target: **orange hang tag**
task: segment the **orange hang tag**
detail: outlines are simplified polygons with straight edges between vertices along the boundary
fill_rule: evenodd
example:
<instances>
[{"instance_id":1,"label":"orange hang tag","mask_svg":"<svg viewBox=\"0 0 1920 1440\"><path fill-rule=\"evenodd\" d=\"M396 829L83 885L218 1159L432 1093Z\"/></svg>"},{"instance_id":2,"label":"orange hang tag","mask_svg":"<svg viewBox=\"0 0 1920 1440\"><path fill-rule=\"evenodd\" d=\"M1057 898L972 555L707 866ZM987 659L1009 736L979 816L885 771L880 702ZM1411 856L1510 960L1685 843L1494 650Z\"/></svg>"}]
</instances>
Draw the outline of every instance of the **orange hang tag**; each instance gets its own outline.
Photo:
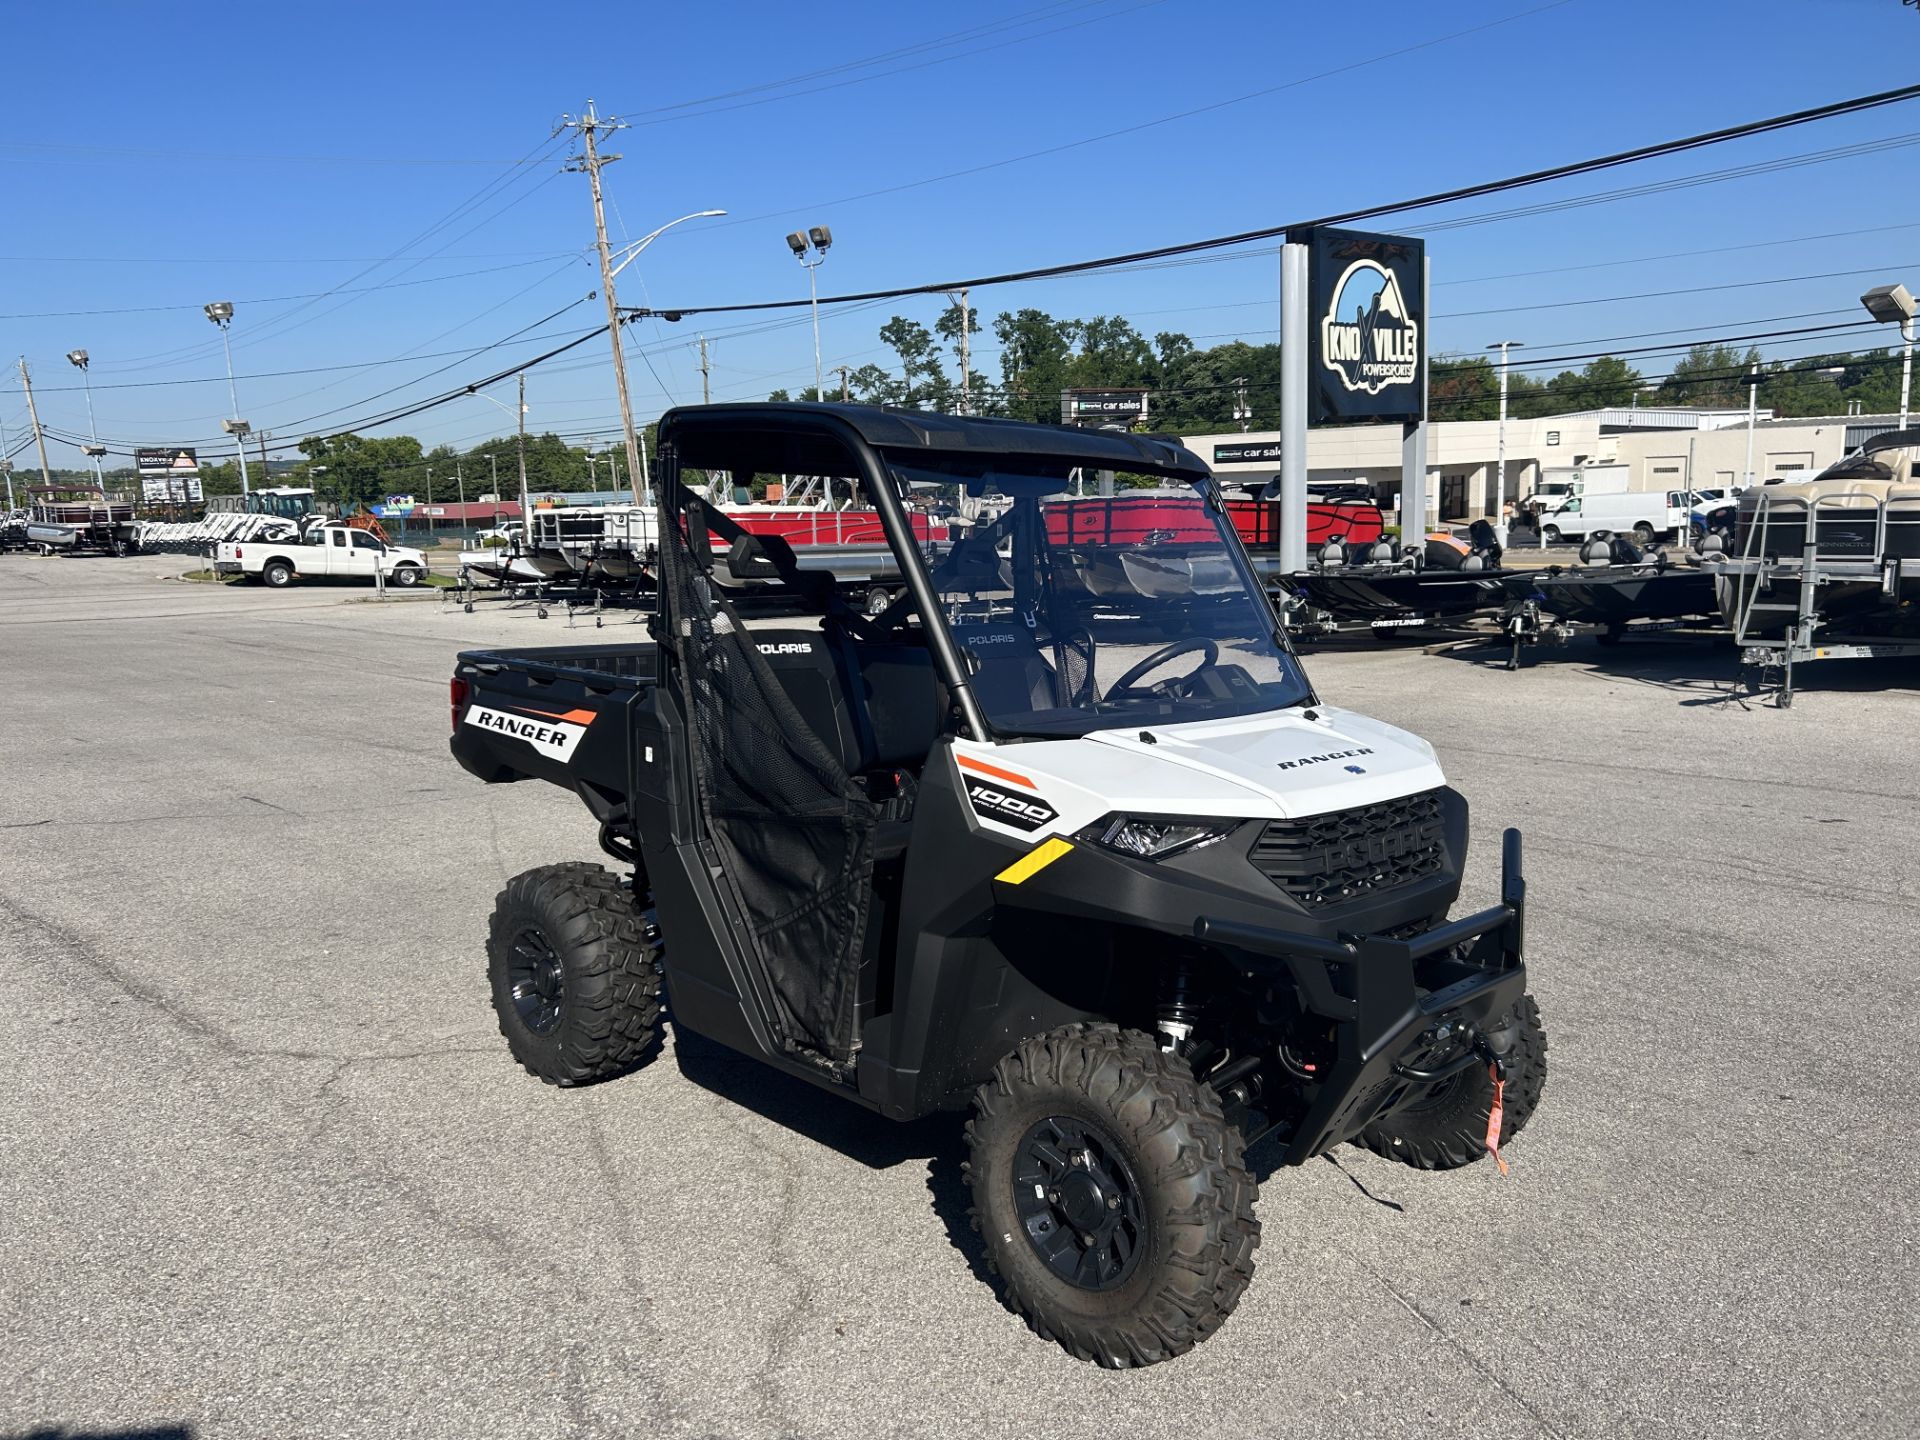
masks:
<instances>
[{"instance_id":1,"label":"orange hang tag","mask_svg":"<svg viewBox=\"0 0 1920 1440\"><path fill-rule=\"evenodd\" d=\"M1502 1176L1510 1174L1508 1164L1500 1153L1499 1144L1503 1122L1504 1096L1504 1080L1500 1079L1498 1065L1490 1065L1489 1072L1494 1084L1494 1090L1485 1140L1485 1148L1494 1158Z\"/></svg>"}]
</instances>

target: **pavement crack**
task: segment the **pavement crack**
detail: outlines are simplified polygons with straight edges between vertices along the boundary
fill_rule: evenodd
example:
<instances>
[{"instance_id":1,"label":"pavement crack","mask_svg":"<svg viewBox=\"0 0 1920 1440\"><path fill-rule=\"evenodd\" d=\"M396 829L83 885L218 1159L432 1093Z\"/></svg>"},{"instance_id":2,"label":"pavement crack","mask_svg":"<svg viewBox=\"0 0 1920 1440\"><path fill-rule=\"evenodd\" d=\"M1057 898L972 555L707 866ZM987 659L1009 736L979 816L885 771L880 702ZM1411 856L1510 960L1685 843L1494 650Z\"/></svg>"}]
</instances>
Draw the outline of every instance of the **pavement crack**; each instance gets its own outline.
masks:
<instances>
[{"instance_id":1,"label":"pavement crack","mask_svg":"<svg viewBox=\"0 0 1920 1440\"><path fill-rule=\"evenodd\" d=\"M815 1284L805 1270L790 1257L788 1242L794 1227L798 1195L791 1165L739 1116L721 1110L724 1122L740 1136L744 1145L764 1158L763 1175L777 1177L776 1219L762 1249L772 1266L787 1276L795 1292L784 1313L773 1321L767 1343L767 1354L754 1379L754 1387L770 1416L775 1418L783 1434L801 1434L805 1425L784 1399L780 1373L801 1335L803 1323L813 1307Z\"/></svg>"},{"instance_id":2,"label":"pavement crack","mask_svg":"<svg viewBox=\"0 0 1920 1440\"><path fill-rule=\"evenodd\" d=\"M1566 1433L1555 1427L1535 1405L1522 1395L1458 1337L1446 1329L1389 1279L1363 1262L1361 1267L1369 1271L1393 1299L1466 1363L1476 1373L1515 1403L1553 1440L1568 1440Z\"/></svg>"}]
</instances>

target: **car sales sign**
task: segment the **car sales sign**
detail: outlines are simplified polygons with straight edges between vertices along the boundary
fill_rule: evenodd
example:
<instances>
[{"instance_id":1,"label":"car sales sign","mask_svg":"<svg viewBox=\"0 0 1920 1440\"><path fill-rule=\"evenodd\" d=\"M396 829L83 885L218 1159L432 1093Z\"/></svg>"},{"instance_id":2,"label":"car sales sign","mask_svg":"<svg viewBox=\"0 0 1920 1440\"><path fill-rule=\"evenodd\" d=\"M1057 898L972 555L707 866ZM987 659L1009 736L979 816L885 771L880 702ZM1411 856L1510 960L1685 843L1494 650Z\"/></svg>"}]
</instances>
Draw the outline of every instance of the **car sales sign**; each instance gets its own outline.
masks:
<instances>
[{"instance_id":1,"label":"car sales sign","mask_svg":"<svg viewBox=\"0 0 1920 1440\"><path fill-rule=\"evenodd\" d=\"M1427 311L1423 241L1403 237L1318 227L1287 238L1309 246L1308 287L1309 423L1314 425L1345 420L1416 421L1424 417Z\"/></svg>"}]
</instances>

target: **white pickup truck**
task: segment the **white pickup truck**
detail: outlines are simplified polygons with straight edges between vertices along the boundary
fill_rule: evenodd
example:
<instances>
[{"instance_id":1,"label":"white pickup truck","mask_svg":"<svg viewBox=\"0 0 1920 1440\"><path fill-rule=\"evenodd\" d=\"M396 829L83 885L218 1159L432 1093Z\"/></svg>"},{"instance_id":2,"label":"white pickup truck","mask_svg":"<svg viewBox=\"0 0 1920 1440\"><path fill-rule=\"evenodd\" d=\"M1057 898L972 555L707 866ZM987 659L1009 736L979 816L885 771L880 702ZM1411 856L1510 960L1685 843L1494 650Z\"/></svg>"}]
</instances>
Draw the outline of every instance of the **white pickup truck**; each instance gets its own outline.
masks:
<instances>
[{"instance_id":1,"label":"white pickup truck","mask_svg":"<svg viewBox=\"0 0 1920 1440\"><path fill-rule=\"evenodd\" d=\"M216 549L214 567L216 573L248 575L274 588L285 588L298 577L384 577L385 583L403 587L419 585L427 573L425 557L420 550L388 544L367 530L335 522L308 531L305 540L221 542Z\"/></svg>"}]
</instances>

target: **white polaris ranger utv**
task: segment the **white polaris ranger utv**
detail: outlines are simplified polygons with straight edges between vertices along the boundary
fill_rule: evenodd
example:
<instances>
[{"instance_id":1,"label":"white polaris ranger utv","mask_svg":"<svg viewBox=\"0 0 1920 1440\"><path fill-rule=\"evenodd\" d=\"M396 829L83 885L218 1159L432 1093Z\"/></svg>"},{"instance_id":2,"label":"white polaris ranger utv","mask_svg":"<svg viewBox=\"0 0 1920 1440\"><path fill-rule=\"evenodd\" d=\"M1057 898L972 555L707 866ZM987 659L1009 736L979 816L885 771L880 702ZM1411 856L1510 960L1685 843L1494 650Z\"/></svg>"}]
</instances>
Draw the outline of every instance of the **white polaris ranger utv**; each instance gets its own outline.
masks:
<instances>
[{"instance_id":1,"label":"white polaris ranger utv","mask_svg":"<svg viewBox=\"0 0 1920 1440\"><path fill-rule=\"evenodd\" d=\"M1177 444L1152 437L819 404L676 409L660 423L660 589L653 644L464 653L452 681L454 755L485 781L545 778L579 794L624 874L575 863L524 873L501 893L488 948L492 992L509 1048L537 1076L563 1086L608 1078L648 1056L665 996L676 1023L896 1120L967 1108L973 1212L1010 1303L1041 1334L1103 1365L1146 1365L1184 1352L1223 1323L1251 1277L1258 1232L1245 1147L1266 1137L1277 1163L1299 1163L1349 1141L1418 1167L1459 1167L1494 1152L1528 1120L1544 1087L1546 1042L1526 984L1519 834L1507 831L1502 904L1450 921L1466 847L1467 809L1419 738L1320 702L1288 645L1203 463ZM879 615L861 614L777 537L753 535L687 488L710 477L741 484L757 473L850 478L878 513L905 586ZM743 576L782 587L815 618L780 628L748 628L735 608ZM931 493L987 517L954 543L917 542L904 502Z\"/></svg>"}]
</instances>

